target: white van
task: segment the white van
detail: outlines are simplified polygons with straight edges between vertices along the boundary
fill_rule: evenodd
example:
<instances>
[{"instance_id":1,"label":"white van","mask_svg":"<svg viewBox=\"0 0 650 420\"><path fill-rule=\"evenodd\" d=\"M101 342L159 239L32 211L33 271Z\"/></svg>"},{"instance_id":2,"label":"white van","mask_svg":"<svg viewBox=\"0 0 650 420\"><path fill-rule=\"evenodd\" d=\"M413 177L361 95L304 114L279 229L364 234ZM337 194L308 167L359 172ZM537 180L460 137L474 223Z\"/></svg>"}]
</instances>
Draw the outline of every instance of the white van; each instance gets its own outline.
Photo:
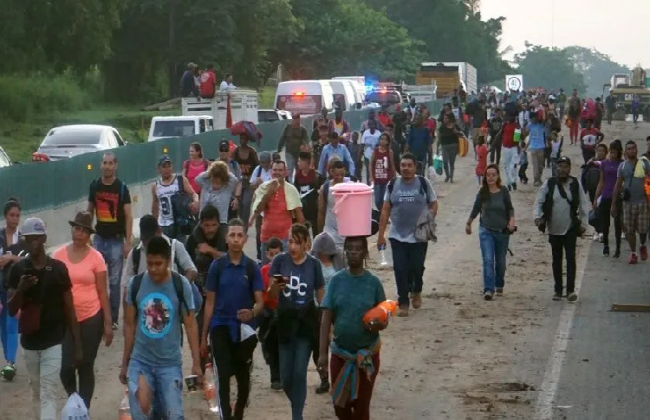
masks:
<instances>
[{"instance_id":1,"label":"white van","mask_svg":"<svg viewBox=\"0 0 650 420\"><path fill-rule=\"evenodd\" d=\"M165 116L153 117L151 122L148 142L166 138L186 137L195 135L214 130L214 126L213 117L208 115L203 115L199 116Z\"/></svg>"},{"instance_id":2,"label":"white van","mask_svg":"<svg viewBox=\"0 0 650 420\"><path fill-rule=\"evenodd\" d=\"M347 80L351 81L354 87L357 92L358 97L361 98L361 102L364 102L365 96L367 92L366 89L366 80L364 76L341 76L337 77L333 77L332 80Z\"/></svg>"},{"instance_id":3,"label":"white van","mask_svg":"<svg viewBox=\"0 0 650 420\"><path fill-rule=\"evenodd\" d=\"M357 103L361 103L363 101L358 101L357 94L350 80L333 80L329 80L332 87L334 95L334 101L342 105L342 110L345 111L353 110L357 108Z\"/></svg>"},{"instance_id":4,"label":"white van","mask_svg":"<svg viewBox=\"0 0 650 420\"><path fill-rule=\"evenodd\" d=\"M322 108L333 109L334 96L332 87L329 80L297 80L293 81L287 81L279 83L276 91L275 104L275 108L279 110L283 110L302 115L315 115L319 113Z\"/></svg>"}]
</instances>

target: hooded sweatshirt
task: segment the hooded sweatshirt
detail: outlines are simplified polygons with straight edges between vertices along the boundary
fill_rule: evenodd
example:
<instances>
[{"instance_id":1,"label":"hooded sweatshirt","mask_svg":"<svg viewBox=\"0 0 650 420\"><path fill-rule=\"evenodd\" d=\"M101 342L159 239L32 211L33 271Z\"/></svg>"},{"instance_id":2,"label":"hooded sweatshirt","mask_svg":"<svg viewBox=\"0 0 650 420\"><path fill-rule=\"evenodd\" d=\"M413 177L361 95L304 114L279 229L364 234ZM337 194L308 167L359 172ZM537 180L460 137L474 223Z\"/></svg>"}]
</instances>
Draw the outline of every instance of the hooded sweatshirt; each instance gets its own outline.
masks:
<instances>
[{"instance_id":1,"label":"hooded sweatshirt","mask_svg":"<svg viewBox=\"0 0 650 420\"><path fill-rule=\"evenodd\" d=\"M334 274L338 271L346 268L346 262L343 253L337 249L334 239L326 232L322 232L314 238L312 248L310 252L314 257L318 258L318 255L323 254L332 256L332 267L328 267L322 266L323 270L323 274L326 285Z\"/></svg>"}]
</instances>

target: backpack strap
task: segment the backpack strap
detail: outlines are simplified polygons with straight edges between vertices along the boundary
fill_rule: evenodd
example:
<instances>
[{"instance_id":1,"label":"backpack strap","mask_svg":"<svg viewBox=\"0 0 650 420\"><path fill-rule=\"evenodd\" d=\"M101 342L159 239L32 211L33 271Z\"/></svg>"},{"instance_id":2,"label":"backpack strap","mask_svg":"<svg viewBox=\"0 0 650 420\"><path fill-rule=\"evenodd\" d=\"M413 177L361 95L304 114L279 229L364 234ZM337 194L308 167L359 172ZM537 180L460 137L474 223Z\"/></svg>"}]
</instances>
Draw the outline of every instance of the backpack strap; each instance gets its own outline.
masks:
<instances>
[{"instance_id":1,"label":"backpack strap","mask_svg":"<svg viewBox=\"0 0 650 420\"><path fill-rule=\"evenodd\" d=\"M187 173L189 169L189 160L185 160L183 163L183 170Z\"/></svg>"},{"instance_id":2,"label":"backpack strap","mask_svg":"<svg viewBox=\"0 0 650 420\"><path fill-rule=\"evenodd\" d=\"M137 247L133 249L132 254L133 275L138 275L139 266L141 258L142 247L143 246L139 245Z\"/></svg>"},{"instance_id":3,"label":"backpack strap","mask_svg":"<svg viewBox=\"0 0 650 420\"><path fill-rule=\"evenodd\" d=\"M426 200L427 204L429 203L430 199L428 188L425 178L422 176L418 175L419 180L420 184L420 193L424 195L425 195Z\"/></svg>"},{"instance_id":4,"label":"backpack strap","mask_svg":"<svg viewBox=\"0 0 650 420\"><path fill-rule=\"evenodd\" d=\"M131 300L135 308L136 312L136 314L138 309L137 300L137 295L139 291L144 275L144 272L143 274L138 274L133 277L131 286L130 293Z\"/></svg>"},{"instance_id":5,"label":"backpack strap","mask_svg":"<svg viewBox=\"0 0 650 420\"><path fill-rule=\"evenodd\" d=\"M184 176L182 175L177 175L178 190L178 194L180 194L184 193Z\"/></svg>"},{"instance_id":6,"label":"backpack strap","mask_svg":"<svg viewBox=\"0 0 650 420\"><path fill-rule=\"evenodd\" d=\"M184 296L184 292L182 278L180 274L176 272L172 271L171 273L173 285L176 292L179 303L179 314L181 313L180 309L185 308L187 314L191 311ZM179 320L180 320L182 324L182 316L179 316Z\"/></svg>"},{"instance_id":7,"label":"backpack strap","mask_svg":"<svg viewBox=\"0 0 650 420\"><path fill-rule=\"evenodd\" d=\"M324 203L326 207L328 203L330 184L331 184L330 180L327 180L323 185L322 189L324 196Z\"/></svg>"}]
</instances>

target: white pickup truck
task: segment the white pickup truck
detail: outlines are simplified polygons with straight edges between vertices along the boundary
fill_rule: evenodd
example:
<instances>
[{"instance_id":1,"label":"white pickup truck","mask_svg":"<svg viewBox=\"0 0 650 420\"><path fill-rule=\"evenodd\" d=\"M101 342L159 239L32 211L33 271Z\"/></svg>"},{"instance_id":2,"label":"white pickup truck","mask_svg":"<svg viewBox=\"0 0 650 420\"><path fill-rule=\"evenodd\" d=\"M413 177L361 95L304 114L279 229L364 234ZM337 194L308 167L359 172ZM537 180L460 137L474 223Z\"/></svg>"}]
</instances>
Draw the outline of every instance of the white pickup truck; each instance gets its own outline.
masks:
<instances>
[{"instance_id":1,"label":"white pickup truck","mask_svg":"<svg viewBox=\"0 0 650 420\"><path fill-rule=\"evenodd\" d=\"M182 116L201 116L212 115L215 130L226 129L226 125L228 108L228 103L230 100L230 111L233 124L240 121L248 121L258 124L258 92L254 90L238 88L225 92L218 92L213 99L206 99L191 97L182 98Z\"/></svg>"}]
</instances>

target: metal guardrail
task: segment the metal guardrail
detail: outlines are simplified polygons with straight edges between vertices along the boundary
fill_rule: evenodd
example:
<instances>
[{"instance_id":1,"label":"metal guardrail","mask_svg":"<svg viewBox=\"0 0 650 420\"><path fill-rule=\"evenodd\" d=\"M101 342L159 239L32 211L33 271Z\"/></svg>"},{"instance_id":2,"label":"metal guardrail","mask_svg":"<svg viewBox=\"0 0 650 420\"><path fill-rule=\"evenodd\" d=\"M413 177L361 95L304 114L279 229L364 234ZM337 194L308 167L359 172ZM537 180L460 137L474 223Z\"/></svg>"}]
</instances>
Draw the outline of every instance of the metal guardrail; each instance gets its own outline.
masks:
<instances>
[{"instance_id":1,"label":"metal guardrail","mask_svg":"<svg viewBox=\"0 0 650 420\"><path fill-rule=\"evenodd\" d=\"M43 163L16 165L0 169L0 202L14 196L20 201L24 212L31 213L49 209L56 209L86 199L91 181L101 176L99 169L103 152L95 152L74 157L70 159ZM156 163L158 157L164 153L168 154L173 161L175 170L180 171L183 161L187 159L189 145L193 142L201 143L205 157L212 158L218 156L218 144L224 138L238 141L228 130L218 130L190 137L166 139L146 143L129 145L114 150L118 160L118 176L129 185L146 183L158 177ZM271 123L265 123L258 126L264 136L257 150L276 150L282 131L289 121L279 121ZM352 130L358 130L367 116L368 110L355 110L344 113L344 119L349 123ZM442 101L426 103L432 115L436 116L440 109ZM311 133L314 117L302 117L302 125Z\"/></svg>"}]
</instances>

